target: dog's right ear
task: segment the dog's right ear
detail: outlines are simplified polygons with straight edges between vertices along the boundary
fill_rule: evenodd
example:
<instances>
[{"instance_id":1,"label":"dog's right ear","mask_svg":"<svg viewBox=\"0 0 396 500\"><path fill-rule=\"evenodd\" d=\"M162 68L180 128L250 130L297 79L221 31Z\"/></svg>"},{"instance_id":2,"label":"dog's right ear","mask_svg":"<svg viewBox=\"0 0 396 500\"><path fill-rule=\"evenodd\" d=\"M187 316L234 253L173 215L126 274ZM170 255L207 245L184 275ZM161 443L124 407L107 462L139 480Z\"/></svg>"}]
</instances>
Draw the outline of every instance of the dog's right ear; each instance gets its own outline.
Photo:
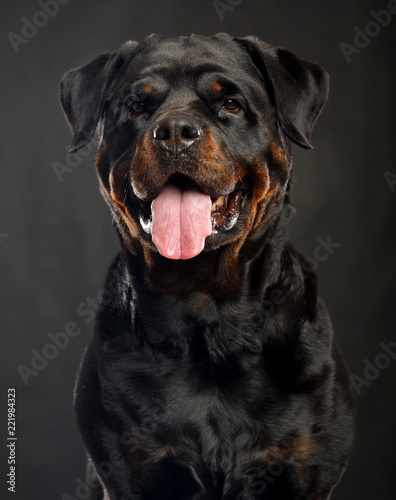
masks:
<instances>
[{"instance_id":1,"label":"dog's right ear","mask_svg":"<svg viewBox=\"0 0 396 500\"><path fill-rule=\"evenodd\" d=\"M115 84L123 66L131 59L138 42L130 41L122 45L118 51L100 54L87 65L68 71L63 77L59 85L60 101L72 131L72 142L70 148L72 154L90 142L104 111L105 102Z\"/></svg>"}]
</instances>

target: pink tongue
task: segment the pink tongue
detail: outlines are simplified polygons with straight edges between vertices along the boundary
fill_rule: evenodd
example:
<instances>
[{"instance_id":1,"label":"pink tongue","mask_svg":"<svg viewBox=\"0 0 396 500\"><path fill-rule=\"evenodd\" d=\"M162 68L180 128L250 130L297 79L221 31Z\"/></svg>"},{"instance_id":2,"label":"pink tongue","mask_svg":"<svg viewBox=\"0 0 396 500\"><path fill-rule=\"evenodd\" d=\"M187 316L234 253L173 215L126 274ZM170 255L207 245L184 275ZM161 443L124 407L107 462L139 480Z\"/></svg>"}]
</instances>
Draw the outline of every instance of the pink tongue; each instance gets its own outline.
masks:
<instances>
[{"instance_id":1,"label":"pink tongue","mask_svg":"<svg viewBox=\"0 0 396 500\"><path fill-rule=\"evenodd\" d=\"M211 234L211 207L212 203L210 197L198 191L192 190L183 191L174 186L165 186L158 197L154 199L151 206L152 216L152 239L162 256L171 259L189 259L199 254L204 249L205 238Z\"/></svg>"}]
</instances>

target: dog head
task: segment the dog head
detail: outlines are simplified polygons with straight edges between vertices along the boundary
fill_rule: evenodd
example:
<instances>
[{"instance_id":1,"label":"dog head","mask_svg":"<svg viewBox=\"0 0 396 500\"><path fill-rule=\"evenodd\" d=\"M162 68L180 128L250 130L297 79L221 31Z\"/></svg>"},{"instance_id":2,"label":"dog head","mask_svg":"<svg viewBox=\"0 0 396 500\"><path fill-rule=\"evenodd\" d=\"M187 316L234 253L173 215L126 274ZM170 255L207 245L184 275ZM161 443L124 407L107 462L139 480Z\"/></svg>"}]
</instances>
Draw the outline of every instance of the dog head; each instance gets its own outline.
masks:
<instances>
[{"instance_id":1,"label":"dog head","mask_svg":"<svg viewBox=\"0 0 396 500\"><path fill-rule=\"evenodd\" d=\"M234 38L224 33L211 37L194 36L165 39L154 34L141 42L128 42L114 52L101 54L88 65L67 72L60 83L61 102L73 134L71 151L75 152L89 142L97 129L100 138L96 165L102 192L113 213L124 243L132 254L144 254L146 263L163 259L188 260L198 256L226 252L236 258L241 249L264 234L281 209L287 190L291 167L290 140L306 149L311 147L310 136L313 125L327 98L328 77L320 66L299 59L289 52L250 37Z\"/></svg>"}]
</instances>

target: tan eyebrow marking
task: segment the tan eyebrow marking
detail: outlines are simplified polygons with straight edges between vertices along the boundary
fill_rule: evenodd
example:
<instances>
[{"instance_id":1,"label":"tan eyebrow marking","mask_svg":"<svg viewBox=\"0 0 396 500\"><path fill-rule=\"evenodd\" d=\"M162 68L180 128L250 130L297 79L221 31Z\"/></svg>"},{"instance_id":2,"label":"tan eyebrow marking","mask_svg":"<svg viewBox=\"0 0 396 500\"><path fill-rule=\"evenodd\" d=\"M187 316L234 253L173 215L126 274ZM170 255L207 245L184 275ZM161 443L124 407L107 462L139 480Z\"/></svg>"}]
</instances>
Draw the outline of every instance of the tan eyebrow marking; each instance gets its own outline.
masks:
<instances>
[{"instance_id":1,"label":"tan eyebrow marking","mask_svg":"<svg viewBox=\"0 0 396 500\"><path fill-rule=\"evenodd\" d=\"M223 86L219 83L217 81L213 83L211 87L214 92L221 92L219 91L223 90Z\"/></svg>"}]
</instances>

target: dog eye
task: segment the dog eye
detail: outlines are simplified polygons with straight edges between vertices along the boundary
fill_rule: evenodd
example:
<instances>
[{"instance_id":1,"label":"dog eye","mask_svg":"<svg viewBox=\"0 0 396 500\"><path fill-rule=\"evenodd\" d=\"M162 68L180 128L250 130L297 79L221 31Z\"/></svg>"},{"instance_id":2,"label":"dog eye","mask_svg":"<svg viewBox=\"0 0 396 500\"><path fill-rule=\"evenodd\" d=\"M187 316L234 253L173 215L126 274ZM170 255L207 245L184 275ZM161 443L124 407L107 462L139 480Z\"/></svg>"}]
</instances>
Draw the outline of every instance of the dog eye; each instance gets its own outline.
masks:
<instances>
[{"instance_id":1,"label":"dog eye","mask_svg":"<svg viewBox=\"0 0 396 500\"><path fill-rule=\"evenodd\" d=\"M145 104L143 102L135 101L129 106L131 116L134 117L135 117L145 112L146 110Z\"/></svg>"},{"instance_id":2,"label":"dog eye","mask_svg":"<svg viewBox=\"0 0 396 500\"><path fill-rule=\"evenodd\" d=\"M231 112L232 113L237 113L240 111L241 107L240 103L235 99L226 99L223 103L223 108L227 111Z\"/></svg>"}]
</instances>

